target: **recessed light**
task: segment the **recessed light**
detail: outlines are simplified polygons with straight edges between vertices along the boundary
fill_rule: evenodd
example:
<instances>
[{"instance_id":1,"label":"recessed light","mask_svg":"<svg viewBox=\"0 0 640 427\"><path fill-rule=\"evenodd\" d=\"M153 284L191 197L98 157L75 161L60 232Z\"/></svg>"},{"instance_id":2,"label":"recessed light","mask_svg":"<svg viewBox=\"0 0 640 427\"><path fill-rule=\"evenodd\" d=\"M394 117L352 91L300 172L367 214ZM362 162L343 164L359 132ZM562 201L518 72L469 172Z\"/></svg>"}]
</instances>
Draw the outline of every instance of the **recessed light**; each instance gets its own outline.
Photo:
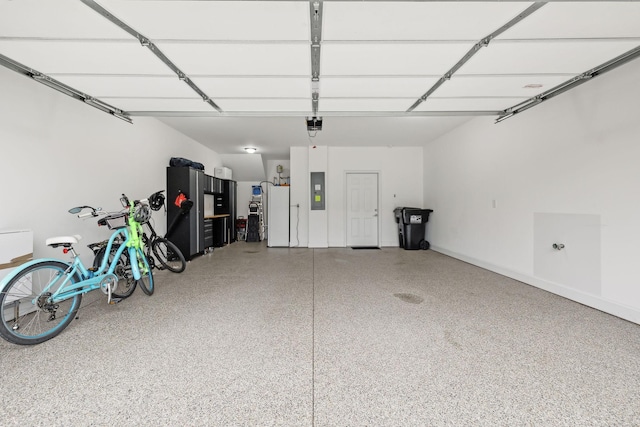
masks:
<instances>
[{"instance_id":1,"label":"recessed light","mask_svg":"<svg viewBox=\"0 0 640 427\"><path fill-rule=\"evenodd\" d=\"M244 149L247 153L252 154L256 152L257 150L256 148L252 147L245 147Z\"/></svg>"},{"instance_id":2,"label":"recessed light","mask_svg":"<svg viewBox=\"0 0 640 427\"><path fill-rule=\"evenodd\" d=\"M535 89L541 88L544 85L540 84L528 84L524 86L524 88Z\"/></svg>"}]
</instances>

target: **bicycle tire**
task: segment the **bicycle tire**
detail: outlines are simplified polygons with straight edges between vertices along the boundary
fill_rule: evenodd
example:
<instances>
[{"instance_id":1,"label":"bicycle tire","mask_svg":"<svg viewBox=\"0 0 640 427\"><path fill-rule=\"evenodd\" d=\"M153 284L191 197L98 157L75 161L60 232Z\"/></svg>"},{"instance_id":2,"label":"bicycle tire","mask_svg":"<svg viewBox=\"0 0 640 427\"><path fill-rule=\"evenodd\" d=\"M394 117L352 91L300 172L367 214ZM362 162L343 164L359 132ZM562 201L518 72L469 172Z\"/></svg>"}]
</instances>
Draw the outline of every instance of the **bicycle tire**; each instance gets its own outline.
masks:
<instances>
[{"instance_id":1,"label":"bicycle tire","mask_svg":"<svg viewBox=\"0 0 640 427\"><path fill-rule=\"evenodd\" d=\"M112 292L112 297L115 298L122 299L127 298L132 295L135 290L137 281L133 277L129 260L124 251L121 255L114 272L118 278L118 283L114 292ZM96 254L94 260L94 268L98 269L101 265L102 261L107 248L101 248ZM110 265L120 245L113 245L108 260L108 265Z\"/></svg>"},{"instance_id":2,"label":"bicycle tire","mask_svg":"<svg viewBox=\"0 0 640 427\"><path fill-rule=\"evenodd\" d=\"M137 280L137 284L142 290L146 295L151 296L154 292L154 288L153 275L152 270L147 259L142 250L139 248L135 250L138 260L138 264L140 267L141 278Z\"/></svg>"},{"instance_id":3,"label":"bicycle tire","mask_svg":"<svg viewBox=\"0 0 640 427\"><path fill-rule=\"evenodd\" d=\"M184 256L178 247L170 241L164 238L156 238L152 244L152 250L159 263L168 270L174 273L180 273L184 271L186 267L186 261Z\"/></svg>"},{"instance_id":4,"label":"bicycle tire","mask_svg":"<svg viewBox=\"0 0 640 427\"><path fill-rule=\"evenodd\" d=\"M67 276L66 271L70 265L61 261L41 261L22 270L5 285L0 294L0 336L11 343L22 345L32 345L41 343L55 337L65 329L76 316L82 300L82 294L75 295L58 303L53 304L47 301L47 296L59 289L59 284L49 288L47 293L42 293L42 289L51 282ZM76 283L81 279L76 276L70 278L71 283Z\"/></svg>"}]
</instances>

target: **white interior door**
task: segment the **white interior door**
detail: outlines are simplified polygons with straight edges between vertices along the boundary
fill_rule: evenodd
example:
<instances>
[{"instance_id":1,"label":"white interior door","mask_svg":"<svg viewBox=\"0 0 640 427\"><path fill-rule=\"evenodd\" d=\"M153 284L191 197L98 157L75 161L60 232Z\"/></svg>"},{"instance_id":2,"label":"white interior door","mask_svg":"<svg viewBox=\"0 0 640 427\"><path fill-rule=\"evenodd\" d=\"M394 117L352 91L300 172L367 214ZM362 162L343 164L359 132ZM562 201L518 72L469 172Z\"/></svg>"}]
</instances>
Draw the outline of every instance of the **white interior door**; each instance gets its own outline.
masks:
<instances>
[{"instance_id":1,"label":"white interior door","mask_svg":"<svg viewBox=\"0 0 640 427\"><path fill-rule=\"evenodd\" d=\"M347 173L346 193L347 195L347 246L351 247L356 246L379 246L378 237L378 173Z\"/></svg>"}]
</instances>

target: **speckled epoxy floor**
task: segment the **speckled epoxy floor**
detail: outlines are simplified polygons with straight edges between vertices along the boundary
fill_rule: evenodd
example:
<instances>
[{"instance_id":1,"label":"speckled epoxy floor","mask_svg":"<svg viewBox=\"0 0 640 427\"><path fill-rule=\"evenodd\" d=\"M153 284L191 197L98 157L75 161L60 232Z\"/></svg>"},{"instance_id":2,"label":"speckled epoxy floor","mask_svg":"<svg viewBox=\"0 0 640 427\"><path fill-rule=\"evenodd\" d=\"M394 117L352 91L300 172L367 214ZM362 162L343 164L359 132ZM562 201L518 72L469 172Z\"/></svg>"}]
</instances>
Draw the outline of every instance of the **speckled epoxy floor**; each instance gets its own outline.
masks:
<instances>
[{"instance_id":1,"label":"speckled epoxy floor","mask_svg":"<svg viewBox=\"0 0 640 427\"><path fill-rule=\"evenodd\" d=\"M239 242L192 260L184 274L156 273L156 293L150 298L137 291L128 301L108 307L99 293L86 296L80 317L57 338L35 347L19 347L0 341L0 425L115 425L282 426L568 425L640 425L640 326L625 321L431 251L380 250L268 248L262 243Z\"/></svg>"}]
</instances>

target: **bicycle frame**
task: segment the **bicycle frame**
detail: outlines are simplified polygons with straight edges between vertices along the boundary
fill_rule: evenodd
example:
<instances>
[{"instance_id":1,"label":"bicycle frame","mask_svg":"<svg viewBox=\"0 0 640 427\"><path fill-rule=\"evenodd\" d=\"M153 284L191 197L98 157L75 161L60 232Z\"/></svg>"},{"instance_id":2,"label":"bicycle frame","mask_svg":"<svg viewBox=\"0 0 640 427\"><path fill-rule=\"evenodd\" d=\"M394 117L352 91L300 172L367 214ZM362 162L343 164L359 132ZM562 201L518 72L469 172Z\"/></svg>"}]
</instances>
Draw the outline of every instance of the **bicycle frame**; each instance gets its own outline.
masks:
<instances>
[{"instance_id":1,"label":"bicycle frame","mask_svg":"<svg viewBox=\"0 0 640 427\"><path fill-rule=\"evenodd\" d=\"M151 234L147 234L142 226L140 235L144 246L144 252L152 268L158 268L157 263L155 257L152 252L152 248L151 246L153 242L158 236L150 222L144 223Z\"/></svg>"},{"instance_id":2,"label":"bicycle frame","mask_svg":"<svg viewBox=\"0 0 640 427\"><path fill-rule=\"evenodd\" d=\"M110 238L107 245L107 251L110 251L116 238L122 234L125 243L120 245L110 264L108 262L108 257L104 257L100 268L95 272L87 269L79 257L74 252L74 259L66 273L64 281L55 293L52 294L50 298L52 302L56 303L72 297L79 294L84 294L100 288L106 277L113 274L117 265L119 259L125 248L127 248L131 263L132 273L135 280L141 279L141 274L137 260L137 255L135 251L135 246L127 246L127 243L131 241L131 235L126 228L122 228L115 231ZM42 292L46 292L56 284L57 279L55 279L45 287ZM75 283L69 283L72 277L79 277L81 280Z\"/></svg>"}]
</instances>

